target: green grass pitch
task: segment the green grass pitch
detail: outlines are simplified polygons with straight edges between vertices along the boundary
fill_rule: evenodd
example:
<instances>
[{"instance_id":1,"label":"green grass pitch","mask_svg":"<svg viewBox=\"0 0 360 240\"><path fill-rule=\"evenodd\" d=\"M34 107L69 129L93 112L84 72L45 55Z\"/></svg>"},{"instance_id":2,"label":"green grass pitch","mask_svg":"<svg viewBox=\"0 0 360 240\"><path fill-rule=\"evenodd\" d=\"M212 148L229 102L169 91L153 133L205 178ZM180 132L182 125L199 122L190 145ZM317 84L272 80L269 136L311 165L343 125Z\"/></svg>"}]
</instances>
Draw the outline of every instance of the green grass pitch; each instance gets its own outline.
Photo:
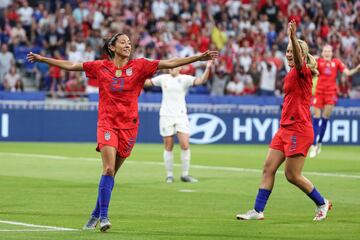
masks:
<instances>
[{"instance_id":1,"label":"green grass pitch","mask_svg":"<svg viewBox=\"0 0 360 240\"><path fill-rule=\"evenodd\" d=\"M264 221L239 221L235 219L236 213L252 209L259 182L263 163L267 150L267 145L193 145L191 174L199 179L200 183L192 184L179 182L180 164L175 167L176 180L174 184L165 184L165 172L162 162L162 145L148 144L137 144L131 157L127 159L116 178L110 209L110 219L114 227L107 233L80 231L87 219L95 203L101 167L99 156L94 150L96 144L32 143L7 143L1 142L0 147L0 240L25 239L29 240L54 239L118 239L144 239L148 240L173 239L219 240L224 239L317 239L360 239L360 146L323 146L321 155L315 159L306 159L304 173L326 197L333 201L334 207L324 222L312 222L315 207L311 200L299 190L287 182L281 169L277 176L275 187L267 205ZM37 226L22 226L9 224L4 221L77 229L73 231L54 230ZM175 162L179 164L179 148L175 145Z\"/></svg>"}]
</instances>

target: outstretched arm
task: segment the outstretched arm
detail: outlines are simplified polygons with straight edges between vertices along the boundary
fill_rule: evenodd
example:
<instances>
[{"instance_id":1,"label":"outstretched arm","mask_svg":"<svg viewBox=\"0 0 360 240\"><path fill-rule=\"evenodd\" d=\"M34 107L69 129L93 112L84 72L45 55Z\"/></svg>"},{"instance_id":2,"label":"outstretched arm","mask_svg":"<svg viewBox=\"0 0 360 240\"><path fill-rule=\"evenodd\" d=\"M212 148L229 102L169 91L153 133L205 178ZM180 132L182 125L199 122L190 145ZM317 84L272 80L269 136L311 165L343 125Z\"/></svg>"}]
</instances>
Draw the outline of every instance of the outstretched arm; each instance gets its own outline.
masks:
<instances>
[{"instance_id":1,"label":"outstretched arm","mask_svg":"<svg viewBox=\"0 0 360 240\"><path fill-rule=\"evenodd\" d=\"M194 81L194 85L201 85L205 83L208 79L210 73L211 67L212 65L214 60L209 60L207 63L206 68L204 72L200 77L195 79Z\"/></svg>"},{"instance_id":2,"label":"outstretched arm","mask_svg":"<svg viewBox=\"0 0 360 240\"><path fill-rule=\"evenodd\" d=\"M33 63L34 62L42 62L50 65L59 67L62 69L69 71L83 71L83 64L81 63L74 63L69 61L50 58L45 57L31 52L27 55L27 60Z\"/></svg>"},{"instance_id":3,"label":"outstretched arm","mask_svg":"<svg viewBox=\"0 0 360 240\"><path fill-rule=\"evenodd\" d=\"M198 55L188 57L180 58L174 58L166 60L160 60L159 63L158 68L159 70L163 69L167 69L174 68L188 64L198 61L204 61L211 60L217 58L218 54L218 52L217 51L213 51L207 50L207 51Z\"/></svg>"},{"instance_id":4,"label":"outstretched arm","mask_svg":"<svg viewBox=\"0 0 360 240\"><path fill-rule=\"evenodd\" d=\"M343 73L347 76L351 76L356 73L360 71L360 64L354 68L350 70L347 68L344 69Z\"/></svg>"},{"instance_id":5,"label":"outstretched arm","mask_svg":"<svg viewBox=\"0 0 360 240\"><path fill-rule=\"evenodd\" d=\"M290 39L292 45L293 57L294 62L296 70L301 70L301 69L303 65L303 60L301 57L301 50L299 42L297 41L296 34L296 24L295 20L293 20L289 23L288 24L288 35Z\"/></svg>"}]
</instances>

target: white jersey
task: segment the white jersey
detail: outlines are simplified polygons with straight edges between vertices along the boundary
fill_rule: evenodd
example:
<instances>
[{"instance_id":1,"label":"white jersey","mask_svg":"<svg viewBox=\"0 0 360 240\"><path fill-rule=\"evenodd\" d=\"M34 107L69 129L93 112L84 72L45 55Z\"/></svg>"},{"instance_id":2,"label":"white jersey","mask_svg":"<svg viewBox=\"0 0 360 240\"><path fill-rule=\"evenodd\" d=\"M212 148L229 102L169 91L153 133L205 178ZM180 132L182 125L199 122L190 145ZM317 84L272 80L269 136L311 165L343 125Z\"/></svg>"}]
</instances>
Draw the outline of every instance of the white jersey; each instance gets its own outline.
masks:
<instances>
[{"instance_id":1,"label":"white jersey","mask_svg":"<svg viewBox=\"0 0 360 240\"><path fill-rule=\"evenodd\" d=\"M193 86L194 84L195 77L188 75L179 74L178 76L174 77L169 74L162 74L151 79L152 84L155 86L160 86L162 89L162 101L160 111L160 116L168 116L177 117L186 116L187 112L186 107L185 96L190 86Z\"/></svg>"}]
</instances>

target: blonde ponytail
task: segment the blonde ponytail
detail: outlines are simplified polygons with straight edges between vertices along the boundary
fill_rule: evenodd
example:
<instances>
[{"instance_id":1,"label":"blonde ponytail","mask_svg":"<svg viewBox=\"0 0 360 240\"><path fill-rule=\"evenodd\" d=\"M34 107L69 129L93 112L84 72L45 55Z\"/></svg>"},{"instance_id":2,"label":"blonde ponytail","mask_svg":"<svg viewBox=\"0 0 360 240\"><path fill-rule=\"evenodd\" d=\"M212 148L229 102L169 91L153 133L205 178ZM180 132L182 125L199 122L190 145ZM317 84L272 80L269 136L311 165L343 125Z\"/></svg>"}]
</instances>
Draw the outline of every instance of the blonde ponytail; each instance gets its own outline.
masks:
<instances>
[{"instance_id":1,"label":"blonde ponytail","mask_svg":"<svg viewBox=\"0 0 360 240\"><path fill-rule=\"evenodd\" d=\"M310 68L312 75L315 76L319 74L318 70L317 69L317 62L315 58L315 57L310 54L309 53L309 48L306 42L302 40L298 40L298 42L302 51L303 55L307 56L306 57L306 65L309 69Z\"/></svg>"}]
</instances>

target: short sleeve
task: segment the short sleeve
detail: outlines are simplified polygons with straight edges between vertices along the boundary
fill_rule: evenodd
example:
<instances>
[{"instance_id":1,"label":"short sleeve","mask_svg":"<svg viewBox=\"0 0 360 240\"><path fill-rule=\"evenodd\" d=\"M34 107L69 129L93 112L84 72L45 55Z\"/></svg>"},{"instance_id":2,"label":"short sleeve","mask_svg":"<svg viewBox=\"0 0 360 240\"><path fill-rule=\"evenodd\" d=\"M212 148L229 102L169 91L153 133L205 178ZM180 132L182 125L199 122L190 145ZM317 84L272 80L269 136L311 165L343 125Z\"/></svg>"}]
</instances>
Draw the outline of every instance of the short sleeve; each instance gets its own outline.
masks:
<instances>
[{"instance_id":1,"label":"short sleeve","mask_svg":"<svg viewBox=\"0 0 360 240\"><path fill-rule=\"evenodd\" d=\"M164 75L159 75L151 79L151 83L155 86L161 86L163 78Z\"/></svg>"},{"instance_id":2,"label":"short sleeve","mask_svg":"<svg viewBox=\"0 0 360 240\"><path fill-rule=\"evenodd\" d=\"M153 74L154 75L158 68L159 62L159 60L154 60L142 58L141 60L142 62L142 70L143 76L147 77L145 78L151 78Z\"/></svg>"},{"instance_id":3,"label":"short sleeve","mask_svg":"<svg viewBox=\"0 0 360 240\"><path fill-rule=\"evenodd\" d=\"M97 74L100 66L101 66L102 62L102 60L97 60L95 61L84 62L83 64L83 68L86 75L86 77L93 79L97 78Z\"/></svg>"},{"instance_id":4,"label":"short sleeve","mask_svg":"<svg viewBox=\"0 0 360 240\"><path fill-rule=\"evenodd\" d=\"M337 62L338 69L341 73L345 70L346 66L345 65L340 59L336 59L336 64Z\"/></svg>"},{"instance_id":5,"label":"short sleeve","mask_svg":"<svg viewBox=\"0 0 360 240\"><path fill-rule=\"evenodd\" d=\"M196 78L194 76L188 75L181 75L182 80L185 86L185 87L189 87L194 85L194 82Z\"/></svg>"}]
</instances>

